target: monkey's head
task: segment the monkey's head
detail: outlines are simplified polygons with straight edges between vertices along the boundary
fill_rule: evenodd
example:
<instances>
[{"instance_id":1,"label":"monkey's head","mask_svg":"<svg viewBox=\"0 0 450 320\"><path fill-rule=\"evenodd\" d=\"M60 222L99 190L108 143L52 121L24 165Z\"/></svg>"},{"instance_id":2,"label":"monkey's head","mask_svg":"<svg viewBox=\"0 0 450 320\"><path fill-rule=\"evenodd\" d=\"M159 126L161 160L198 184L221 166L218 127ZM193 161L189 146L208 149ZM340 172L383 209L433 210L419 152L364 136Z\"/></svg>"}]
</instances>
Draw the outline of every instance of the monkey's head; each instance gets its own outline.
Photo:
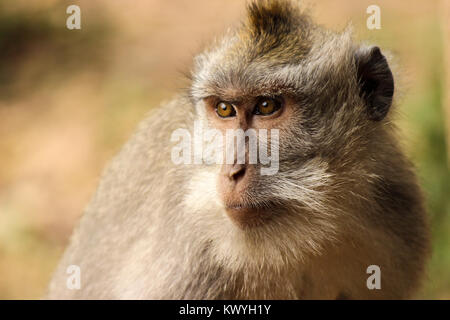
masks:
<instances>
[{"instance_id":1,"label":"monkey's head","mask_svg":"<svg viewBox=\"0 0 450 320\"><path fill-rule=\"evenodd\" d=\"M316 232L327 234L335 224L329 222L337 216L346 214L345 205L354 206L367 195L367 187L363 183L376 179L378 148L384 148L389 123L386 117L392 102L394 87L393 77L387 62L378 47L362 46L353 42L350 32L332 33L317 26L291 1L257 1L249 4L246 21L236 29L231 31L211 49L196 57L192 82L191 95L196 107L197 117L207 125L224 132L228 129L269 129L279 129L279 169L275 174L262 175L260 170L265 164L224 164L217 174L216 187L217 193L231 220L244 229L254 229L270 223L288 228L301 228L302 224L330 227L326 231L317 227Z\"/></svg>"}]
</instances>

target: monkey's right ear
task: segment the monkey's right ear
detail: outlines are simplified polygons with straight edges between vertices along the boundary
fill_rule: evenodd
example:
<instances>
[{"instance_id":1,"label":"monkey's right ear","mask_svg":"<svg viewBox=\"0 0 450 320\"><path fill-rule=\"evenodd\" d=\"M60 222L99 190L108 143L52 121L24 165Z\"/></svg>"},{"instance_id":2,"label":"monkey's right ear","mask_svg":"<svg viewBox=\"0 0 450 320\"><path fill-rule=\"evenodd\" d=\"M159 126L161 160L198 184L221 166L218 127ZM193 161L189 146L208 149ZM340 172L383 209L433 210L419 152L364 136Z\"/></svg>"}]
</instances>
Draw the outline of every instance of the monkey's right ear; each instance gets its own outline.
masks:
<instances>
[{"instance_id":1,"label":"monkey's right ear","mask_svg":"<svg viewBox=\"0 0 450 320\"><path fill-rule=\"evenodd\" d=\"M376 121L382 120L387 114L392 103L394 88L394 81L393 76L386 59L381 52L379 48L375 46L376 47L364 48L359 48L355 54L355 58L357 69L357 77L360 90L360 95L364 100L366 102L369 119Z\"/></svg>"}]
</instances>

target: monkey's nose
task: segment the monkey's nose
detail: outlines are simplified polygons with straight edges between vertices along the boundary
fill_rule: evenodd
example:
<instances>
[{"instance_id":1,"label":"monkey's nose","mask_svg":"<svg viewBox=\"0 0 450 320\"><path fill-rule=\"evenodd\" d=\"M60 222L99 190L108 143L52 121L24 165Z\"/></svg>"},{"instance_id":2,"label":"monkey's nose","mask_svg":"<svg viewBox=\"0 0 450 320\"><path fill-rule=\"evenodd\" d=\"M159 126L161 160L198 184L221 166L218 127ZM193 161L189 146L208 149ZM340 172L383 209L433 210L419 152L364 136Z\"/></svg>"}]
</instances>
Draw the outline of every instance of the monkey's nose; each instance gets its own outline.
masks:
<instances>
[{"instance_id":1,"label":"monkey's nose","mask_svg":"<svg viewBox=\"0 0 450 320\"><path fill-rule=\"evenodd\" d=\"M244 164L235 164L233 165L232 165L228 174L228 177L232 180L236 181L236 182L240 179L245 175L246 167Z\"/></svg>"}]
</instances>

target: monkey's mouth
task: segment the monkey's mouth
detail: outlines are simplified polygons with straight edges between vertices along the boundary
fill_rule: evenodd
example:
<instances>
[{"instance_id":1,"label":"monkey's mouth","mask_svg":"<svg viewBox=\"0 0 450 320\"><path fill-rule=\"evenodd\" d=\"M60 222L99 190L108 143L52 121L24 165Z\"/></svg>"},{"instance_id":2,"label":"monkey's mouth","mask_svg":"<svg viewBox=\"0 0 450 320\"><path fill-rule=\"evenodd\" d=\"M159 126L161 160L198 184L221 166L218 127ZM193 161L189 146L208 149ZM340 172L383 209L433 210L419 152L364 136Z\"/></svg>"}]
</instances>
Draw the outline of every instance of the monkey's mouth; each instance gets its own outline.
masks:
<instances>
[{"instance_id":1,"label":"monkey's mouth","mask_svg":"<svg viewBox=\"0 0 450 320\"><path fill-rule=\"evenodd\" d=\"M226 205L225 203L225 208L231 210L235 210L252 209L257 209L258 207L258 206L254 204L242 203L227 203Z\"/></svg>"},{"instance_id":2,"label":"monkey's mouth","mask_svg":"<svg viewBox=\"0 0 450 320\"><path fill-rule=\"evenodd\" d=\"M274 202L270 201L261 202L249 201L244 201L240 202L229 202L225 203L225 207L226 209L239 210L252 210L250 209L258 210L262 210L266 209L268 210L273 208L277 205Z\"/></svg>"},{"instance_id":3,"label":"monkey's mouth","mask_svg":"<svg viewBox=\"0 0 450 320\"><path fill-rule=\"evenodd\" d=\"M258 226L264 223L271 218L276 204L271 202L244 202L225 203L225 209L226 213L235 224L242 228L253 227Z\"/></svg>"}]
</instances>

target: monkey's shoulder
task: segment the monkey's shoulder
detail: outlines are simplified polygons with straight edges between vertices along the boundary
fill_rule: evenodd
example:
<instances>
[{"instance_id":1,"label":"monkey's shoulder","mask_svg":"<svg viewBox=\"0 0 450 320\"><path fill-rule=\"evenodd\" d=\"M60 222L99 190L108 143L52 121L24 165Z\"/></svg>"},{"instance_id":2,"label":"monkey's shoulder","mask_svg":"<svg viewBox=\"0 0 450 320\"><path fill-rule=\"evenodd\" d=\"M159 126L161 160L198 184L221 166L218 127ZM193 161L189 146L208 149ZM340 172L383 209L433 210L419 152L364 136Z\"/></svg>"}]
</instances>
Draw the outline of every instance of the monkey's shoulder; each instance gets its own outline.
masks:
<instances>
[{"instance_id":1,"label":"monkey's shoulder","mask_svg":"<svg viewBox=\"0 0 450 320\"><path fill-rule=\"evenodd\" d=\"M86 211L90 215L111 215L131 216L149 201L156 203L165 197L161 196L173 185L173 181L180 172L171 160L170 142L171 134L174 130L181 128L189 129L193 115L193 108L189 101L182 97L177 97L172 100L151 111L139 125L135 132L118 153L105 168L94 196Z\"/></svg>"}]
</instances>

